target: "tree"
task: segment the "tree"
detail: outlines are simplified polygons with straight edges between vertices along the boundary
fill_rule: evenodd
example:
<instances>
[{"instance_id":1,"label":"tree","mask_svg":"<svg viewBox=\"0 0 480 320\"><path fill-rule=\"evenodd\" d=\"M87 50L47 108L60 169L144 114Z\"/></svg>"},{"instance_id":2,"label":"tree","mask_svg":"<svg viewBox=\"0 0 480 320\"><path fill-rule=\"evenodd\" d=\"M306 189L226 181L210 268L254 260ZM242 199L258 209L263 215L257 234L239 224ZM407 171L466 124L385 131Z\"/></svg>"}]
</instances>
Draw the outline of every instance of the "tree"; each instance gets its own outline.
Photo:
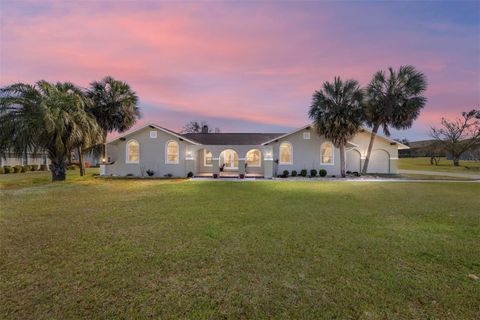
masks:
<instances>
[{"instance_id":1,"label":"tree","mask_svg":"<svg viewBox=\"0 0 480 320\"><path fill-rule=\"evenodd\" d=\"M382 127L384 134L390 136L389 126L395 129L406 129L411 127L414 120L418 118L420 111L424 106L427 100L422 94L426 90L427 84L426 78L424 74L418 71L412 66L401 66L397 72L389 67L388 78L384 71L378 71L373 77L366 89L365 114L365 119L368 126L372 127L372 131L365 161L362 171L364 175L367 171L374 141L380 127Z\"/></svg>"},{"instance_id":2,"label":"tree","mask_svg":"<svg viewBox=\"0 0 480 320\"><path fill-rule=\"evenodd\" d=\"M46 151L51 162L50 167L53 181L60 181L65 180L66 171L66 160L73 150L83 144L94 144L99 135L100 130L94 117L85 112L84 100L77 94L77 90L72 83L62 83L52 84L42 80L33 85L18 83L0 89L0 152L4 155L7 151L19 156L28 151L35 153L40 150Z\"/></svg>"},{"instance_id":3,"label":"tree","mask_svg":"<svg viewBox=\"0 0 480 320\"><path fill-rule=\"evenodd\" d=\"M324 82L322 88L313 94L312 103L309 110L309 116L314 122L317 133L332 141L335 146L340 149L340 156L341 176L345 178L345 145L360 129L363 119L363 108L362 103L363 97L363 93L359 86L357 81L353 80L342 81L339 77L335 77L334 83Z\"/></svg>"},{"instance_id":4,"label":"tree","mask_svg":"<svg viewBox=\"0 0 480 320\"><path fill-rule=\"evenodd\" d=\"M452 158L454 166L459 166L459 161L462 154L480 145L480 110L472 110L467 112L463 112L461 118L458 118L452 121L442 118L441 123L441 127L439 128L432 127L430 133L430 134L443 148Z\"/></svg>"},{"instance_id":5,"label":"tree","mask_svg":"<svg viewBox=\"0 0 480 320\"><path fill-rule=\"evenodd\" d=\"M90 88L86 91L86 96L93 102L87 109L96 119L103 131L102 136L102 148L101 155L104 160L106 156L105 146L107 134L114 131L124 132L132 127L140 116L140 111L137 105L138 101L138 97L126 82L119 81L108 76L100 81L95 81L90 84Z\"/></svg>"},{"instance_id":6,"label":"tree","mask_svg":"<svg viewBox=\"0 0 480 320\"><path fill-rule=\"evenodd\" d=\"M181 133L201 133L203 132L203 128L206 127L207 131L207 133L212 133L212 132L216 133L220 133L221 131L218 127L212 130L209 126L207 121L198 121L192 120L183 126Z\"/></svg>"}]
</instances>

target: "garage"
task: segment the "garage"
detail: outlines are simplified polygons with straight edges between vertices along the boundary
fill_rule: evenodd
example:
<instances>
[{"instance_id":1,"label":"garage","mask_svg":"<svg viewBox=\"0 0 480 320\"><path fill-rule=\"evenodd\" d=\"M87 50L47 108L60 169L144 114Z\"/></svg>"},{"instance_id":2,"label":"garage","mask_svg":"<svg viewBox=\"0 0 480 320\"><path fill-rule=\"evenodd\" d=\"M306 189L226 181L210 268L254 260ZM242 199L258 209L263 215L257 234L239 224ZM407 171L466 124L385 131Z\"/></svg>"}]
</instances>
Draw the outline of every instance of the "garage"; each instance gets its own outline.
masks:
<instances>
[{"instance_id":1,"label":"garage","mask_svg":"<svg viewBox=\"0 0 480 320\"><path fill-rule=\"evenodd\" d=\"M369 163L368 169L368 173L390 173L389 166L390 168L390 158L388 153L384 150L375 150L373 151L372 151Z\"/></svg>"},{"instance_id":2,"label":"garage","mask_svg":"<svg viewBox=\"0 0 480 320\"><path fill-rule=\"evenodd\" d=\"M346 151L346 171L353 172L360 172L361 170L361 155L359 151L354 149L353 149Z\"/></svg>"}]
</instances>

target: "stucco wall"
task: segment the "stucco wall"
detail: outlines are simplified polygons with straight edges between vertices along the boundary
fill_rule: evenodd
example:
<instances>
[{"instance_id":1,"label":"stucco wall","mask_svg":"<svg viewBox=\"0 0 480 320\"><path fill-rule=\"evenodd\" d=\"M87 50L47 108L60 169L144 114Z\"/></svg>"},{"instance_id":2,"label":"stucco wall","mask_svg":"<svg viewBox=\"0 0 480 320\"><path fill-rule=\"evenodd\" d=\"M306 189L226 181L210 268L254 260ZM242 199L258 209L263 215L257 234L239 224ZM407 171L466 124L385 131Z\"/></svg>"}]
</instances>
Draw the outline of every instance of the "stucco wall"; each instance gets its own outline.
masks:
<instances>
[{"instance_id":1,"label":"stucco wall","mask_svg":"<svg viewBox=\"0 0 480 320\"><path fill-rule=\"evenodd\" d=\"M128 174L132 174L136 176L146 175L146 170L150 169L155 172L154 176L162 177L167 174L171 174L176 177L183 177L187 174L186 169L185 154L187 145L192 145L188 142L182 141L179 138L155 128L148 127L125 136L123 140L117 140L107 145L107 155L114 164L106 165L106 175L115 175L124 176ZM140 159L138 164L126 163L126 144L133 139L137 140L140 146ZM179 159L178 164L167 164L165 160L166 150L166 143L171 140L176 141L179 145ZM157 131L157 138L150 138L150 131Z\"/></svg>"}]
</instances>

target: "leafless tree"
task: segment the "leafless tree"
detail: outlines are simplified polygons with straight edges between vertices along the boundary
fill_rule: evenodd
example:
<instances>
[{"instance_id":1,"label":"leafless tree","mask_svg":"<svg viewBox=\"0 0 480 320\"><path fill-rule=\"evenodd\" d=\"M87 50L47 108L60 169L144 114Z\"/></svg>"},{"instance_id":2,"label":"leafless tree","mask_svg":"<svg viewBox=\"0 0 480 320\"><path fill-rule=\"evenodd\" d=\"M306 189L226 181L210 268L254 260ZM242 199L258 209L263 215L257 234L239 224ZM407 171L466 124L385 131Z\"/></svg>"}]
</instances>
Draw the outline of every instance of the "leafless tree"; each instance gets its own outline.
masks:
<instances>
[{"instance_id":1,"label":"leafless tree","mask_svg":"<svg viewBox=\"0 0 480 320\"><path fill-rule=\"evenodd\" d=\"M430 134L442 147L452 157L454 166L459 166L459 161L462 154L472 149L480 144L480 110L472 110L467 112L463 112L461 118L458 118L452 121L442 118L441 127L437 128L433 127L431 129Z\"/></svg>"},{"instance_id":2,"label":"leafless tree","mask_svg":"<svg viewBox=\"0 0 480 320\"><path fill-rule=\"evenodd\" d=\"M202 133L203 128L206 127L207 131L207 133L219 133L221 132L219 128L217 128L211 129L206 121L200 121L191 120L193 121L189 121L186 125L184 125L182 130L181 133Z\"/></svg>"}]
</instances>

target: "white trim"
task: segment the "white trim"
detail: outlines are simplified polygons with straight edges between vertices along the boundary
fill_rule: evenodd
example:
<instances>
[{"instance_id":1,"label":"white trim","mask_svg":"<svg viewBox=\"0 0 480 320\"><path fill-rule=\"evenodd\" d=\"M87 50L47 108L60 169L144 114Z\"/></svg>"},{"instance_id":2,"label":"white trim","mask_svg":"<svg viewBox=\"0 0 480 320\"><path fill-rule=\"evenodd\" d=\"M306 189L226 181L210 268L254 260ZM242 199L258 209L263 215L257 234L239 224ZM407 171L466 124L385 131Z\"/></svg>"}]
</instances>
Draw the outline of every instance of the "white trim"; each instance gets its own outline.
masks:
<instances>
[{"instance_id":1,"label":"white trim","mask_svg":"<svg viewBox=\"0 0 480 320\"><path fill-rule=\"evenodd\" d=\"M217 161L221 158L218 157L212 157L212 161Z\"/></svg>"},{"instance_id":2,"label":"white trim","mask_svg":"<svg viewBox=\"0 0 480 320\"><path fill-rule=\"evenodd\" d=\"M168 140L165 144L165 164L177 164L179 163L180 153L180 147L178 142L174 140ZM177 154L176 161L169 161L168 158L168 146L171 142L175 143L177 146Z\"/></svg>"},{"instance_id":3,"label":"white trim","mask_svg":"<svg viewBox=\"0 0 480 320\"><path fill-rule=\"evenodd\" d=\"M191 157L186 157L185 160L195 160L195 158Z\"/></svg>"},{"instance_id":4,"label":"white trim","mask_svg":"<svg viewBox=\"0 0 480 320\"><path fill-rule=\"evenodd\" d=\"M335 165L335 161L334 152L335 151L333 143L329 141L326 141L322 143L320 147L320 165L326 165L331 166ZM324 163L322 157L322 151L323 147L325 144L329 144L331 147L331 159L332 159L331 163ZM346 155L346 150L345 153Z\"/></svg>"},{"instance_id":5,"label":"white trim","mask_svg":"<svg viewBox=\"0 0 480 320\"><path fill-rule=\"evenodd\" d=\"M263 160L266 161L273 161L273 158L270 157L270 158L265 157Z\"/></svg>"},{"instance_id":6,"label":"white trim","mask_svg":"<svg viewBox=\"0 0 480 320\"><path fill-rule=\"evenodd\" d=\"M398 156L397 158L390 158L390 160L399 160Z\"/></svg>"},{"instance_id":7,"label":"white trim","mask_svg":"<svg viewBox=\"0 0 480 320\"><path fill-rule=\"evenodd\" d=\"M200 143L190 140L178 134L161 127L157 125L152 123L149 123L137 129L131 130L111 140L106 142L106 144L109 144L122 138L124 138L129 135L144 129L148 127L152 126L161 131L176 137L192 144L197 145L201 145Z\"/></svg>"},{"instance_id":8,"label":"white trim","mask_svg":"<svg viewBox=\"0 0 480 320\"><path fill-rule=\"evenodd\" d=\"M207 150L208 149L203 149L203 161L204 167L212 167L213 165L213 154L212 152ZM212 161L211 159L212 163L211 164L207 164L206 161L206 155L207 151L212 154Z\"/></svg>"},{"instance_id":9,"label":"white trim","mask_svg":"<svg viewBox=\"0 0 480 320\"><path fill-rule=\"evenodd\" d=\"M153 139L157 139L158 135L158 132L155 130L150 130L149 133L150 138Z\"/></svg>"},{"instance_id":10,"label":"white trim","mask_svg":"<svg viewBox=\"0 0 480 320\"><path fill-rule=\"evenodd\" d=\"M125 149L126 153L125 163L128 164L139 164L140 160L140 143L135 139L131 139L127 141ZM129 161L129 144L134 141L138 144L138 161Z\"/></svg>"},{"instance_id":11,"label":"white trim","mask_svg":"<svg viewBox=\"0 0 480 320\"><path fill-rule=\"evenodd\" d=\"M293 144L288 141L284 141L279 144L279 165L293 165ZM281 146L282 144L286 144L290 145L290 162L282 162L281 159Z\"/></svg>"},{"instance_id":12,"label":"white trim","mask_svg":"<svg viewBox=\"0 0 480 320\"><path fill-rule=\"evenodd\" d=\"M260 168L262 165L261 160L262 162L262 153L260 149L256 148L252 149L251 149L246 152L244 160L247 161L247 156L249 152L254 151L258 151L259 153L259 164L257 165L252 165L248 164L248 167L253 168Z\"/></svg>"}]
</instances>

